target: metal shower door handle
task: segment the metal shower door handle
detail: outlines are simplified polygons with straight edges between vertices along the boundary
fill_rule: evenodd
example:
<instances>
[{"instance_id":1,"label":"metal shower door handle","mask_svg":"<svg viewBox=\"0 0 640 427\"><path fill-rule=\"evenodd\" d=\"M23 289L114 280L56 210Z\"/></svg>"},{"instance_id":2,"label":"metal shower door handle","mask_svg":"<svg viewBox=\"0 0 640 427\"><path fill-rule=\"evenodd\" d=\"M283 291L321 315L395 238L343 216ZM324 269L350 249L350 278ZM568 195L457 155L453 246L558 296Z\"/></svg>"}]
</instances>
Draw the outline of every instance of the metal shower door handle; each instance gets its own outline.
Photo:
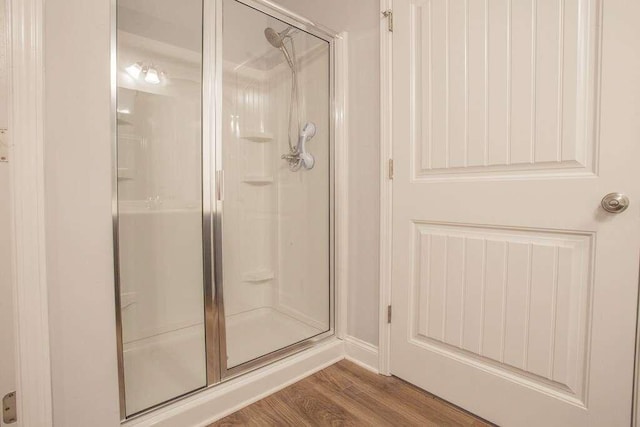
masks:
<instances>
[{"instance_id":1,"label":"metal shower door handle","mask_svg":"<svg viewBox=\"0 0 640 427\"><path fill-rule=\"evenodd\" d=\"M610 193L602 198L601 204L604 210L611 213L621 213L627 209L630 203L628 198L626 195L619 193Z\"/></svg>"}]
</instances>

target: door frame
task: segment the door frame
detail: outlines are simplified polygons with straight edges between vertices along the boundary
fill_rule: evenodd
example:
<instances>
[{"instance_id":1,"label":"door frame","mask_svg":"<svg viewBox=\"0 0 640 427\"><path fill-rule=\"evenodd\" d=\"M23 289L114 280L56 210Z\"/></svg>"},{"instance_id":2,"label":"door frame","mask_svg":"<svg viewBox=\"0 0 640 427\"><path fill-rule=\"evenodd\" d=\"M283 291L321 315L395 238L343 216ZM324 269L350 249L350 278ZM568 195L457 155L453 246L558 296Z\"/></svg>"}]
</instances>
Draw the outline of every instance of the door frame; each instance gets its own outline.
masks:
<instances>
[{"instance_id":1,"label":"door frame","mask_svg":"<svg viewBox=\"0 0 640 427\"><path fill-rule=\"evenodd\" d=\"M393 158L393 60L393 38L384 15L385 10L393 10L393 0L380 0L380 108L380 127L381 131L380 152L380 243L379 330L379 373L386 375L392 375L390 368L390 341L391 327L387 319L393 287L392 280L392 265L393 255L392 251L393 235L392 219L393 205L393 193L392 178L389 173L390 162ZM640 421L640 295L639 297L637 313L634 385L632 399L632 426L638 426Z\"/></svg>"},{"instance_id":2,"label":"door frame","mask_svg":"<svg viewBox=\"0 0 640 427\"><path fill-rule=\"evenodd\" d=\"M12 264L12 285L14 297L17 410L19 423L23 426L51 426L53 421L52 404L47 281L46 270L45 235L44 89L44 0L6 0L7 12L9 76L9 127L11 131L11 140L9 144L12 229L11 236Z\"/></svg>"},{"instance_id":3,"label":"door frame","mask_svg":"<svg viewBox=\"0 0 640 427\"><path fill-rule=\"evenodd\" d=\"M390 365L390 341L391 327L388 320L392 291L392 235L393 189L390 168L393 155L392 85L393 81L392 71L393 67L393 40L384 11L393 10L393 0L380 0L380 97L380 250L379 254L380 264L379 275L380 279L379 296L379 372L384 375L391 376Z\"/></svg>"}]
</instances>

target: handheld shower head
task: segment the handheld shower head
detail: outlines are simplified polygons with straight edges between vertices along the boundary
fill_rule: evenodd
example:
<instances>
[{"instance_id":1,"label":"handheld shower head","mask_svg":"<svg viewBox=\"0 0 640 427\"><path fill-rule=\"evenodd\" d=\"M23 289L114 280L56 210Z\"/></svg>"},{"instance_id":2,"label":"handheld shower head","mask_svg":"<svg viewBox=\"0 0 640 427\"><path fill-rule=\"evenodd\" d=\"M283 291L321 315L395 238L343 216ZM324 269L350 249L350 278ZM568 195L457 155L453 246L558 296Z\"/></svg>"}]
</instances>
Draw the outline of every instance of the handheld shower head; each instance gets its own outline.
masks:
<instances>
[{"instance_id":1,"label":"handheld shower head","mask_svg":"<svg viewBox=\"0 0 640 427\"><path fill-rule=\"evenodd\" d=\"M291 128L294 122L294 103L295 105L295 115L297 123L295 133L299 135L300 131L300 112L296 63L294 40L289 34L294 28L289 26L279 33L271 27L264 28L264 35L269 44L281 51L291 71L291 96L289 108L289 118L288 135L289 153L282 156L282 158L288 160L291 171L298 170L300 166L304 164L307 169L313 168L313 158L309 153L299 153L300 146L304 149L304 143L314 135L305 135L302 142L299 140L297 145L294 145L294 136ZM285 43L285 38L289 38L291 53ZM309 126L308 132L312 132ZM314 132L315 134L315 126L313 126ZM305 158L301 157L303 154Z\"/></svg>"},{"instance_id":2,"label":"handheld shower head","mask_svg":"<svg viewBox=\"0 0 640 427\"><path fill-rule=\"evenodd\" d=\"M264 33L265 37L270 44L274 47L280 49L284 47L284 39L292 29L289 25L286 29L279 33L271 27L265 28Z\"/></svg>"},{"instance_id":3,"label":"handheld shower head","mask_svg":"<svg viewBox=\"0 0 640 427\"><path fill-rule=\"evenodd\" d=\"M283 45L283 39L281 35L272 28L270 27L269 27L264 30L264 35L267 40L273 47L277 48L281 48Z\"/></svg>"},{"instance_id":4,"label":"handheld shower head","mask_svg":"<svg viewBox=\"0 0 640 427\"><path fill-rule=\"evenodd\" d=\"M295 72L295 65L287 48L284 43L285 38L293 28L290 26L278 34L273 28L269 27L264 30L265 37L270 44L277 49L281 50L290 68Z\"/></svg>"}]
</instances>

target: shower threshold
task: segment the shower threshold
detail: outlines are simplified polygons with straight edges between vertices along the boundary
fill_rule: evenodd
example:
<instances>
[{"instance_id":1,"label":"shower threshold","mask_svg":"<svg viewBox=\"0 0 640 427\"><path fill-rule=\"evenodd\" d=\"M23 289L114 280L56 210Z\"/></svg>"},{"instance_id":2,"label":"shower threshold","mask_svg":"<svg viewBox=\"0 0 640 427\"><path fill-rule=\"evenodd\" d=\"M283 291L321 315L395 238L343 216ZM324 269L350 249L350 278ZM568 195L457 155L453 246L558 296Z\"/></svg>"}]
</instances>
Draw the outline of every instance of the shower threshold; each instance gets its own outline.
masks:
<instances>
[{"instance_id":1,"label":"shower threshold","mask_svg":"<svg viewBox=\"0 0 640 427\"><path fill-rule=\"evenodd\" d=\"M226 321L226 332L228 363L229 368L234 367L319 334L324 331L270 307L266 307L227 316Z\"/></svg>"}]
</instances>

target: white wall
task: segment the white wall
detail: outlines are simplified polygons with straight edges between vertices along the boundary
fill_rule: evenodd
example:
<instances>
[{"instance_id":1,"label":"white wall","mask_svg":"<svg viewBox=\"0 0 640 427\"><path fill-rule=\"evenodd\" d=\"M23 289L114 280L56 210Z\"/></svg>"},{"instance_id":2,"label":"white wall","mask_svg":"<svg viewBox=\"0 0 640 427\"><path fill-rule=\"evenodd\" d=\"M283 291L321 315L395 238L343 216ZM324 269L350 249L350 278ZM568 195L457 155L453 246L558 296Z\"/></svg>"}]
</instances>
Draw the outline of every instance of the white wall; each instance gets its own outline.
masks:
<instances>
[{"instance_id":1,"label":"white wall","mask_svg":"<svg viewBox=\"0 0 640 427\"><path fill-rule=\"evenodd\" d=\"M378 338L379 231L379 107L380 103L379 86L379 3L375 0L278 0L275 2L313 21L337 31L349 31L349 109L348 113L349 129L349 181L350 209L349 224L350 231L349 244L349 303L348 334L377 346Z\"/></svg>"},{"instance_id":2,"label":"white wall","mask_svg":"<svg viewBox=\"0 0 640 427\"><path fill-rule=\"evenodd\" d=\"M274 160L278 181L279 256L278 305L280 309L323 330L329 329L329 196L329 91L329 76L328 71L329 53L327 43L315 44L310 37L300 35L296 41L301 119L302 127L307 122L313 122L318 129L314 138L307 142L307 149L314 156L315 164L312 169L292 172L279 155L289 152L287 139L288 109L290 94L290 70L286 64L280 65L271 85L272 119L277 141L277 151Z\"/></svg>"},{"instance_id":3,"label":"white wall","mask_svg":"<svg viewBox=\"0 0 640 427\"><path fill-rule=\"evenodd\" d=\"M46 193L45 206L47 270L49 297L53 405L54 425L69 427L111 427L119 424L114 294L111 214L112 196L111 192L110 57L110 2L95 0L48 0L44 10L45 70L44 138L46 163L45 176Z\"/></svg>"},{"instance_id":4,"label":"white wall","mask_svg":"<svg viewBox=\"0 0 640 427\"><path fill-rule=\"evenodd\" d=\"M11 284L10 203L9 164L5 162L0 162L0 325L0 359L2 363L0 367L0 398L9 392L15 389L14 364L13 317L13 303ZM7 109L8 105L6 33L5 2L0 2L0 129L7 129L8 119Z\"/></svg>"}]
</instances>

